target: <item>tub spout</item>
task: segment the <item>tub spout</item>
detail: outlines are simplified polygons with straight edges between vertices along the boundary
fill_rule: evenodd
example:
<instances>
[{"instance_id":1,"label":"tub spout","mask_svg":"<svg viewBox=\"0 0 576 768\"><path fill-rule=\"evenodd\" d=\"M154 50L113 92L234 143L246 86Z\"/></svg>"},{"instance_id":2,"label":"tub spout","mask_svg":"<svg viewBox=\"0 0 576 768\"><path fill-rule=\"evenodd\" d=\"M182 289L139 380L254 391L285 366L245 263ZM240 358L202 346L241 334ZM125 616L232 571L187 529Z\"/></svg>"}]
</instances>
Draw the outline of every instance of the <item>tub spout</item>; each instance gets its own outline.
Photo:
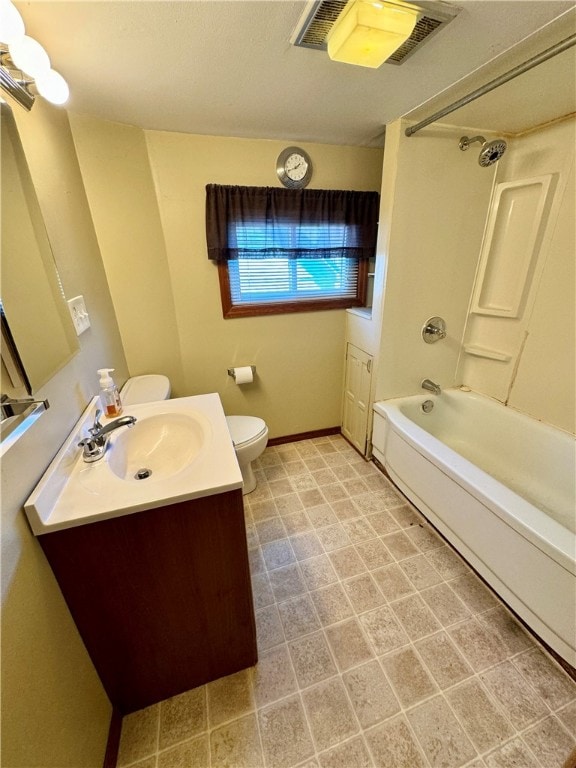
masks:
<instances>
[{"instance_id":1,"label":"tub spout","mask_svg":"<svg viewBox=\"0 0 576 768\"><path fill-rule=\"evenodd\" d=\"M429 379L424 379L421 383L421 387L426 390L431 392L436 395L441 395L441 387Z\"/></svg>"}]
</instances>

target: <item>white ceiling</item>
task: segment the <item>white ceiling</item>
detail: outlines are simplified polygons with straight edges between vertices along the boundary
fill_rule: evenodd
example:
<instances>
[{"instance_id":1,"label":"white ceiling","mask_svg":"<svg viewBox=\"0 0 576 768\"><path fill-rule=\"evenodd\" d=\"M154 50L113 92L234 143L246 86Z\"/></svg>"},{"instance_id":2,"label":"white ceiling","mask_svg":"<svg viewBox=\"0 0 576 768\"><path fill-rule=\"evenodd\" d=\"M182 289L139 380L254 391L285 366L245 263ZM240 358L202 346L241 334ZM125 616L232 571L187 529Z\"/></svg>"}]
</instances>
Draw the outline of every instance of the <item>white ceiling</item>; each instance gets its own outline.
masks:
<instances>
[{"instance_id":1,"label":"white ceiling","mask_svg":"<svg viewBox=\"0 0 576 768\"><path fill-rule=\"evenodd\" d=\"M383 126L434 98L434 107L416 111L419 119L474 88L575 31L574 3L561 0L458 0L461 13L401 66L384 65L376 71L329 61L326 53L292 46L289 41L307 3L294 0L60 0L31 0L16 3L25 21L27 32L45 45L54 67L66 77L72 90L68 110L150 129L205 134L372 146L382 144ZM509 97L495 101L488 118L488 96L475 103L486 108L465 113L467 124L507 131L518 131L573 110L576 91L574 80L574 47L535 86L505 86L520 95L511 110ZM455 92L445 92L457 83Z\"/></svg>"}]
</instances>

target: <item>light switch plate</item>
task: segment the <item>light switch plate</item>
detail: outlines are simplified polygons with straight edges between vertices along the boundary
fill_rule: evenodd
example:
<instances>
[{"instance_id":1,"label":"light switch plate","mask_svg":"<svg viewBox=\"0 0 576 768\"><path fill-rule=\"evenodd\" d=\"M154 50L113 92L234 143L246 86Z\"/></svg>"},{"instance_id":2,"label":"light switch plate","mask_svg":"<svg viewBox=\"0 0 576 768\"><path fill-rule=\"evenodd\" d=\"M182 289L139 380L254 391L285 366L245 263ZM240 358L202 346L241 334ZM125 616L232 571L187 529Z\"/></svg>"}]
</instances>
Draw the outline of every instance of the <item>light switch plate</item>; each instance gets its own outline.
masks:
<instances>
[{"instance_id":1,"label":"light switch plate","mask_svg":"<svg viewBox=\"0 0 576 768\"><path fill-rule=\"evenodd\" d=\"M67 302L76 331L78 336L89 328L90 328L90 320L86 308L83 295L81 295L68 300Z\"/></svg>"}]
</instances>

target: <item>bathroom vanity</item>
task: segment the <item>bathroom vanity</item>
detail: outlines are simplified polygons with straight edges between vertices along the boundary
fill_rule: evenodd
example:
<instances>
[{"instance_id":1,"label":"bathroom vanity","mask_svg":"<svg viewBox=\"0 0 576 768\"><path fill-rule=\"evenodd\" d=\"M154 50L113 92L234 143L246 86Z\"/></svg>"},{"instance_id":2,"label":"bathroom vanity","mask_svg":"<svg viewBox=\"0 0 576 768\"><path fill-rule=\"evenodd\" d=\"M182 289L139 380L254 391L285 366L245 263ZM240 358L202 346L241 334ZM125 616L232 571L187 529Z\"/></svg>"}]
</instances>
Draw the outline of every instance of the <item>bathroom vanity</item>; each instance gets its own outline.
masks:
<instances>
[{"instance_id":1,"label":"bathroom vanity","mask_svg":"<svg viewBox=\"0 0 576 768\"><path fill-rule=\"evenodd\" d=\"M113 431L104 457L93 463L84 463L78 444L94 420L97 398L92 402L25 505L27 517L51 566L80 633L112 704L124 715L197 686L255 664L258 658L242 494L242 478L218 394L212 394L129 407L126 412L137 420L130 430L125 425Z\"/></svg>"},{"instance_id":2,"label":"bathroom vanity","mask_svg":"<svg viewBox=\"0 0 576 768\"><path fill-rule=\"evenodd\" d=\"M39 539L105 689L113 705L125 714L257 663L256 638L241 489L41 535Z\"/></svg>"}]
</instances>

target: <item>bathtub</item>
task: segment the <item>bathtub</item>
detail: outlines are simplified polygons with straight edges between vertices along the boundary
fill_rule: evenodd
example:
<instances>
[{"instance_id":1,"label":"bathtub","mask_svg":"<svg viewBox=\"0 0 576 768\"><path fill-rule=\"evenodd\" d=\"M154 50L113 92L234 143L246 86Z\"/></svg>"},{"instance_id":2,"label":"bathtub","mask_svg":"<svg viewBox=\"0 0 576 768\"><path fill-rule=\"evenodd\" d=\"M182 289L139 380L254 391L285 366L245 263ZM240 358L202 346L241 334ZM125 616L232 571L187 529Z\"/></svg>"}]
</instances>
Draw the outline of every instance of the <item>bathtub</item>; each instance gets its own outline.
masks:
<instances>
[{"instance_id":1,"label":"bathtub","mask_svg":"<svg viewBox=\"0 0 576 768\"><path fill-rule=\"evenodd\" d=\"M374 405L373 453L399 488L520 617L546 643L572 666L576 667L576 501L575 496L576 442L574 436L542 423L486 397L469 391L447 390L437 397L421 395L379 402ZM426 414L421 407L425 400L433 401L433 410Z\"/></svg>"}]
</instances>

